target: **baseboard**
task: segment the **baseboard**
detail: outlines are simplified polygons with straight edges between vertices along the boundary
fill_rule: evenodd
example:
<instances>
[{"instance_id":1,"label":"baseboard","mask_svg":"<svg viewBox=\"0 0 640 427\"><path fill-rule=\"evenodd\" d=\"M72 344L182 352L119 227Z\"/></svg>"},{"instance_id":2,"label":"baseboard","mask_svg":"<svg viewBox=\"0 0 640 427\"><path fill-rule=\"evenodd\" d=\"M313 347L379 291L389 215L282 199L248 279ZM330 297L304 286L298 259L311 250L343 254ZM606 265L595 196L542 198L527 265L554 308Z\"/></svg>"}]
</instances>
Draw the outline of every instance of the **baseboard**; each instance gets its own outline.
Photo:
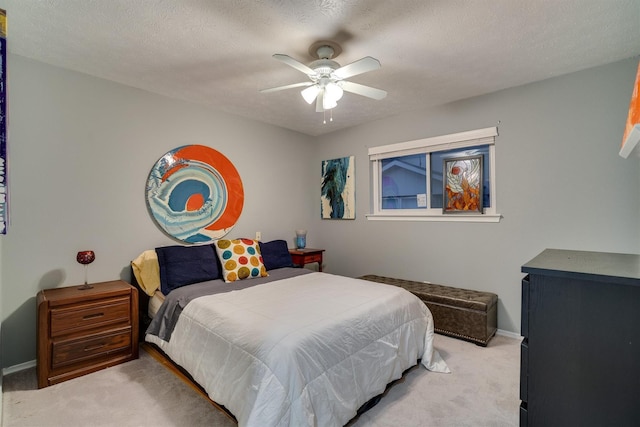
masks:
<instances>
[{"instance_id":1,"label":"baseboard","mask_svg":"<svg viewBox=\"0 0 640 427\"><path fill-rule=\"evenodd\" d=\"M496 335L498 335L505 336L510 338L517 339L522 339L523 337L518 333L504 330L498 329L497 328Z\"/></svg>"},{"instance_id":2,"label":"baseboard","mask_svg":"<svg viewBox=\"0 0 640 427\"><path fill-rule=\"evenodd\" d=\"M2 409L3 405L3 389L2 391L3 383L3 376L7 375L25 370L36 366L36 360L30 361L2 369L2 376L0 376L0 425L5 425L2 421L3 413Z\"/></svg>"},{"instance_id":3,"label":"baseboard","mask_svg":"<svg viewBox=\"0 0 640 427\"><path fill-rule=\"evenodd\" d=\"M16 365L14 365L9 367L3 368L2 373L3 376L18 372L35 367L36 365L36 360L33 360Z\"/></svg>"}]
</instances>

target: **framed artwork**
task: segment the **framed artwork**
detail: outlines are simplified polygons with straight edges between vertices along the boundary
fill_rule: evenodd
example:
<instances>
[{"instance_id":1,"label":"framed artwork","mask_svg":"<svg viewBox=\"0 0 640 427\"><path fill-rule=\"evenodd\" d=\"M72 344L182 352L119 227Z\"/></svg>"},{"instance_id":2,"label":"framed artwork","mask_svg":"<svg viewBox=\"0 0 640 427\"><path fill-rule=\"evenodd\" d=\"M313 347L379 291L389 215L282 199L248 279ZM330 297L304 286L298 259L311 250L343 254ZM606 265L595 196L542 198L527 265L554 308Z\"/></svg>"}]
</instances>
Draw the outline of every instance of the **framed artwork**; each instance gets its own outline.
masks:
<instances>
[{"instance_id":1,"label":"framed artwork","mask_svg":"<svg viewBox=\"0 0 640 427\"><path fill-rule=\"evenodd\" d=\"M242 211L244 200L244 193L241 179L234 165L222 154L212 148L200 145L186 145L171 150L159 159L150 171L146 186L146 200L149 211L156 224L168 235L178 240L188 243L204 243L219 239L228 233L236 223Z\"/></svg>"},{"instance_id":2,"label":"framed artwork","mask_svg":"<svg viewBox=\"0 0 640 427\"><path fill-rule=\"evenodd\" d=\"M7 125L6 116L7 112L6 97L6 85L7 81L6 76L6 51L7 47L6 34L7 27L5 10L0 9L0 234L7 234L8 210L8 194L7 171Z\"/></svg>"},{"instance_id":3,"label":"framed artwork","mask_svg":"<svg viewBox=\"0 0 640 427\"><path fill-rule=\"evenodd\" d=\"M355 165L354 156L350 156L336 159L322 161L321 196L321 215L322 219L355 219Z\"/></svg>"},{"instance_id":4,"label":"framed artwork","mask_svg":"<svg viewBox=\"0 0 640 427\"><path fill-rule=\"evenodd\" d=\"M483 213L483 207L482 203L483 199L482 189L483 179L483 155L474 155L465 157L447 158L443 159L443 169L444 173L443 190L443 214Z\"/></svg>"}]
</instances>

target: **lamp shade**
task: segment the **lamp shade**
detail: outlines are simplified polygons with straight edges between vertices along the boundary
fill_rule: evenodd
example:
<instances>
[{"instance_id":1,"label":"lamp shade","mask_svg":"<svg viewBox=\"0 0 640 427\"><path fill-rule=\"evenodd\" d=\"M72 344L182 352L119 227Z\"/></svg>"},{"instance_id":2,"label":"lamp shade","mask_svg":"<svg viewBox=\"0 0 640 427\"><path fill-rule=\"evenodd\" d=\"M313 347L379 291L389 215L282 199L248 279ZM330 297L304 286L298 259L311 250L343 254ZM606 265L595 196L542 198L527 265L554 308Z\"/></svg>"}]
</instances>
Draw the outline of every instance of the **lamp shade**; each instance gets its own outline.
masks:
<instances>
[{"instance_id":1,"label":"lamp shade","mask_svg":"<svg viewBox=\"0 0 640 427\"><path fill-rule=\"evenodd\" d=\"M626 158L633 152L640 157L640 95L640 63L639 63L634 86L631 98L627 120L621 148L619 154L622 158Z\"/></svg>"},{"instance_id":2,"label":"lamp shade","mask_svg":"<svg viewBox=\"0 0 640 427\"><path fill-rule=\"evenodd\" d=\"M77 289L84 290L90 289L93 287L88 284L88 265L95 260L95 255L94 251L90 250L83 251L78 251L76 258L77 262L85 266L85 279L84 284Z\"/></svg>"},{"instance_id":3,"label":"lamp shade","mask_svg":"<svg viewBox=\"0 0 640 427\"><path fill-rule=\"evenodd\" d=\"M330 83L326 85L325 90L325 98L330 97L332 100L336 102L342 98L343 94L343 90L338 84L334 83Z\"/></svg>"},{"instance_id":4,"label":"lamp shade","mask_svg":"<svg viewBox=\"0 0 640 427\"><path fill-rule=\"evenodd\" d=\"M84 251L79 251L77 254L76 258L77 262L84 265L92 263L95 259L95 255L94 251L88 250Z\"/></svg>"},{"instance_id":5,"label":"lamp shade","mask_svg":"<svg viewBox=\"0 0 640 427\"><path fill-rule=\"evenodd\" d=\"M327 93L327 92L326 88L324 91L324 95L322 101L324 110L329 110L336 107L337 105L337 101Z\"/></svg>"},{"instance_id":6,"label":"lamp shade","mask_svg":"<svg viewBox=\"0 0 640 427\"><path fill-rule=\"evenodd\" d=\"M329 110L337 106L337 101L341 99L344 93L342 87L326 78L324 78L318 83L308 87L301 91L301 95L308 104L312 104L320 94L322 97L322 108L325 110Z\"/></svg>"},{"instance_id":7,"label":"lamp shade","mask_svg":"<svg viewBox=\"0 0 640 427\"><path fill-rule=\"evenodd\" d=\"M306 102L309 104L312 104L316 98L320 90L317 84L308 87L301 91L301 94Z\"/></svg>"}]
</instances>

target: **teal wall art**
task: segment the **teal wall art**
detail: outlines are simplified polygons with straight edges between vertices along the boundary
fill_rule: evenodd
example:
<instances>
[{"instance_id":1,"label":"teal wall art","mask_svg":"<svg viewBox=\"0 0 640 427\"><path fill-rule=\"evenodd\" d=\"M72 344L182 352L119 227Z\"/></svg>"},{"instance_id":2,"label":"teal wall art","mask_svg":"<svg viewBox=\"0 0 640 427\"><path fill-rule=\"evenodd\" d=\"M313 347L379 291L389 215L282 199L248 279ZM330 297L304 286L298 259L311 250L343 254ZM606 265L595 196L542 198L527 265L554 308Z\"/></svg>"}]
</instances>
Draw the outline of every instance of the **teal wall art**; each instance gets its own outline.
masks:
<instances>
[{"instance_id":1,"label":"teal wall art","mask_svg":"<svg viewBox=\"0 0 640 427\"><path fill-rule=\"evenodd\" d=\"M321 198L321 215L322 219L355 219L355 165L354 156L350 156L336 159L322 161Z\"/></svg>"}]
</instances>

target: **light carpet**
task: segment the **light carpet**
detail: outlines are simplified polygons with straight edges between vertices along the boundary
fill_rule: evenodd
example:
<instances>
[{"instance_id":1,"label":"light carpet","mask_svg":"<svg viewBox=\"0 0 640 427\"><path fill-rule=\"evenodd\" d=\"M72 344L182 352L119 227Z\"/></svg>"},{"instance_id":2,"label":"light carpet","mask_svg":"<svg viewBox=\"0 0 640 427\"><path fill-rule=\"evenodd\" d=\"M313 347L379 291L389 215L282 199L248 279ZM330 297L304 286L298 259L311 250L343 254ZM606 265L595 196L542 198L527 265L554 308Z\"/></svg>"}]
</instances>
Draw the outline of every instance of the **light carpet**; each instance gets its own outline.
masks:
<instances>
[{"instance_id":1,"label":"light carpet","mask_svg":"<svg viewBox=\"0 0 640 427\"><path fill-rule=\"evenodd\" d=\"M3 380L3 415L2 426L56 427L115 426L190 426L233 427L237 424L144 351L140 351L140 359L38 390L35 368L8 375ZM386 394L376 406L349 423L349 427L411 427L518 426L519 403L519 358L520 340L501 336L494 337L486 348L452 338L436 335L435 346L452 370L451 374L432 373L420 366L413 368L400 380L387 390Z\"/></svg>"}]
</instances>

